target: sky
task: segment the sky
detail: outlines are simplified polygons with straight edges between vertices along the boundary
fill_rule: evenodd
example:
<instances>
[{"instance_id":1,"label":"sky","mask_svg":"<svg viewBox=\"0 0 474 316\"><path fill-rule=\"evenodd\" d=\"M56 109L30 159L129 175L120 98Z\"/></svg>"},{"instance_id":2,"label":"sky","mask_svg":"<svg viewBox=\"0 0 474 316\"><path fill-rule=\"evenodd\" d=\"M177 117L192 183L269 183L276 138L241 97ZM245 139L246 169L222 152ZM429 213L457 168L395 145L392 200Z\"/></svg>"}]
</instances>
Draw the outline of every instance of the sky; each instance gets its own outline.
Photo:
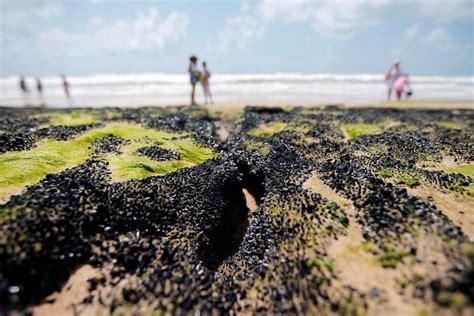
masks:
<instances>
[{"instance_id":1,"label":"sky","mask_svg":"<svg viewBox=\"0 0 474 316\"><path fill-rule=\"evenodd\" d=\"M474 0L374 0L358 1L352 0L276 1L266 0L244 1L205 1L81 0L48 1L36 0L0 0L0 75L51 75L61 73L76 75L103 73L149 73L153 72L180 73L186 72L189 55L194 54L206 61L213 72L228 73L384 73L396 57L401 60L403 70L414 75L474 75Z\"/></svg>"}]
</instances>

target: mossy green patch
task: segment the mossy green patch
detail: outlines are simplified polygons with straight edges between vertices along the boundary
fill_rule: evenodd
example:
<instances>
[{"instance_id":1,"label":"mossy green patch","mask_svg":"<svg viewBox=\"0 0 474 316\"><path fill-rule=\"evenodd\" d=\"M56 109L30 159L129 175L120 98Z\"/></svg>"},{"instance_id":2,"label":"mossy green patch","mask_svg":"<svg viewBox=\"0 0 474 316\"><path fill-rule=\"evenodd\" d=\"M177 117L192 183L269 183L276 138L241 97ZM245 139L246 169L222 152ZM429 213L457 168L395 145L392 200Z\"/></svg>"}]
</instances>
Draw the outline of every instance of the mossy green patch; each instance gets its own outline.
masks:
<instances>
[{"instance_id":1,"label":"mossy green patch","mask_svg":"<svg viewBox=\"0 0 474 316\"><path fill-rule=\"evenodd\" d=\"M214 157L215 155L212 149L199 146L192 141L190 137L175 139L172 141L160 139L147 138L139 140L122 148L122 155L108 154L104 157L109 163L109 169L111 170L113 179L118 180L139 179L154 175L161 175L172 172L184 167L196 165ZM160 161L156 161L144 156L139 156L134 153L139 147L150 146L161 146L163 148L175 151L180 153L181 160Z\"/></svg>"},{"instance_id":2,"label":"mossy green patch","mask_svg":"<svg viewBox=\"0 0 474 316\"><path fill-rule=\"evenodd\" d=\"M41 115L49 118L49 126L59 126L61 125L66 126L72 126L92 124L96 123L100 120L97 114L91 111L77 110L72 111L60 112L52 112L46 113Z\"/></svg>"},{"instance_id":3,"label":"mossy green patch","mask_svg":"<svg viewBox=\"0 0 474 316\"><path fill-rule=\"evenodd\" d=\"M466 297L462 293L458 292L452 292L442 291L437 294L437 295L435 299L439 304L448 307L460 310L466 305L468 301Z\"/></svg>"},{"instance_id":4,"label":"mossy green patch","mask_svg":"<svg viewBox=\"0 0 474 316\"><path fill-rule=\"evenodd\" d=\"M464 164L466 165L461 165L454 167L446 168L447 173L448 172L455 173L460 173L464 175L469 176L474 178L474 164Z\"/></svg>"},{"instance_id":5,"label":"mossy green patch","mask_svg":"<svg viewBox=\"0 0 474 316\"><path fill-rule=\"evenodd\" d=\"M421 180L417 177L415 176L409 177L411 176L401 176L398 182L406 185L411 188L413 188L418 186L421 184Z\"/></svg>"},{"instance_id":6,"label":"mossy green patch","mask_svg":"<svg viewBox=\"0 0 474 316\"><path fill-rule=\"evenodd\" d=\"M352 139L360 135L371 134L376 134L382 131L382 130L379 126L375 124L357 123L355 124L343 124L342 127L343 130L349 138L350 139Z\"/></svg>"},{"instance_id":7,"label":"mossy green patch","mask_svg":"<svg viewBox=\"0 0 474 316\"><path fill-rule=\"evenodd\" d=\"M389 249L382 255L378 258L378 260L382 265L385 268L395 268L398 262L399 262L405 257L410 255L410 253L405 251L398 251L394 249Z\"/></svg>"},{"instance_id":8,"label":"mossy green patch","mask_svg":"<svg viewBox=\"0 0 474 316\"><path fill-rule=\"evenodd\" d=\"M287 123L275 121L276 122L273 122L262 124L258 127L251 129L248 133L248 135L258 137L262 137L267 138L272 136L277 133L282 132L287 127Z\"/></svg>"},{"instance_id":9,"label":"mossy green patch","mask_svg":"<svg viewBox=\"0 0 474 316\"><path fill-rule=\"evenodd\" d=\"M460 129L464 128L464 124L459 123L450 121L441 121L439 122L435 122L435 124L439 126L448 128L453 129Z\"/></svg>"},{"instance_id":10,"label":"mossy green patch","mask_svg":"<svg viewBox=\"0 0 474 316\"><path fill-rule=\"evenodd\" d=\"M271 147L268 145L262 142L247 140L245 141L244 142L244 146L245 146L247 150L254 151L259 151L263 156L267 156L271 151Z\"/></svg>"},{"instance_id":11,"label":"mossy green patch","mask_svg":"<svg viewBox=\"0 0 474 316\"><path fill-rule=\"evenodd\" d=\"M311 269L313 267L317 267L317 268L322 270L326 270L332 273L333 271L334 273L334 265L333 261L329 260L324 260L317 258L313 258L306 260L305 264L307 268Z\"/></svg>"},{"instance_id":12,"label":"mossy green patch","mask_svg":"<svg viewBox=\"0 0 474 316\"><path fill-rule=\"evenodd\" d=\"M398 181L399 184L404 184L411 188L418 186L422 183L422 174L415 170L399 169L387 167L382 167L375 172L379 175L384 178L393 178Z\"/></svg>"},{"instance_id":13,"label":"mossy green patch","mask_svg":"<svg viewBox=\"0 0 474 316\"><path fill-rule=\"evenodd\" d=\"M135 149L145 144L153 144L179 152L182 160L167 162L155 162L145 157L137 156L128 151L126 155L121 156L107 155L103 158L109 160L111 167L120 170L119 174L121 178L129 179L134 177L141 178L151 175L162 174L176 170L182 167L201 163L215 155L212 149L199 146L194 143L190 135L182 133L170 133L123 123L111 123L104 127L91 130L74 139L65 141L51 140L44 140L39 142L36 147L26 151L12 151L0 155L0 198L8 196L11 191L37 182L48 174L58 172L68 167L79 165L89 158L91 151L91 145L93 141L111 134L120 137L134 141L130 150Z\"/></svg>"},{"instance_id":14,"label":"mossy green patch","mask_svg":"<svg viewBox=\"0 0 474 316\"><path fill-rule=\"evenodd\" d=\"M378 172L377 172L379 176L386 178L387 177L391 177L393 176L393 172L391 168L382 167Z\"/></svg>"}]
</instances>

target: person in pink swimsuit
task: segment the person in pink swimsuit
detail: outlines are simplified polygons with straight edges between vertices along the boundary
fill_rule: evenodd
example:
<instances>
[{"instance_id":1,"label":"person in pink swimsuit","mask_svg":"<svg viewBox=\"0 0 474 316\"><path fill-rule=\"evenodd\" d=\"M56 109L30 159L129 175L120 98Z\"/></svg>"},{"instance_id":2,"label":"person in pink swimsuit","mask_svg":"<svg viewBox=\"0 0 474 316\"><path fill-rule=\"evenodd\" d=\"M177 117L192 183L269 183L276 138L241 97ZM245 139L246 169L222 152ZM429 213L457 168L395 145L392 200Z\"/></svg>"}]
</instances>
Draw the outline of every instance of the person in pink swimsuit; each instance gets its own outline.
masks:
<instances>
[{"instance_id":1,"label":"person in pink swimsuit","mask_svg":"<svg viewBox=\"0 0 474 316\"><path fill-rule=\"evenodd\" d=\"M205 104L208 104L208 97L209 99L211 104L213 104L212 97L210 90L209 83L209 79L211 76L211 74L207 68L207 66L206 62L203 62L202 64L203 70L201 76L201 84L204 92L205 100Z\"/></svg>"},{"instance_id":2,"label":"person in pink swimsuit","mask_svg":"<svg viewBox=\"0 0 474 316\"><path fill-rule=\"evenodd\" d=\"M402 75L401 75L394 81L393 86L393 90L394 90L396 94L397 100L401 100L402 94L406 88L407 96L411 96L411 90L409 78L408 74L404 74Z\"/></svg>"},{"instance_id":3,"label":"person in pink swimsuit","mask_svg":"<svg viewBox=\"0 0 474 316\"><path fill-rule=\"evenodd\" d=\"M393 85L396 79L401 75L400 62L397 58L392 65L387 71L385 74L385 81L387 85L387 100L390 100L393 88Z\"/></svg>"}]
</instances>

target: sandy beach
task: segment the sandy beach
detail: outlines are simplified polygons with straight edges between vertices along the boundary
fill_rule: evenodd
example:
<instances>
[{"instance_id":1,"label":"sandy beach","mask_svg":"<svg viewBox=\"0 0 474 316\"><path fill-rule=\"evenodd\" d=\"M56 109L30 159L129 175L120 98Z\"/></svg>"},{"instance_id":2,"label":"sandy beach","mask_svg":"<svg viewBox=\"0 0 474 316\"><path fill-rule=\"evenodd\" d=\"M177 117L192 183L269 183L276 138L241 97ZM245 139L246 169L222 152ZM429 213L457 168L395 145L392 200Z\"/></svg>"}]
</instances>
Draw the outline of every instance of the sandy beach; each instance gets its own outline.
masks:
<instances>
[{"instance_id":1,"label":"sandy beach","mask_svg":"<svg viewBox=\"0 0 474 316\"><path fill-rule=\"evenodd\" d=\"M370 108L358 105L282 106L245 107L241 102L206 106L49 109L0 107L0 224L7 229L2 232L0 282L6 283L4 301L7 312L30 312L36 315L106 314L110 313L147 314L159 311L253 312L263 308L269 312L299 311L303 314L331 314L336 305L338 314L400 315L472 313L469 295L474 233L473 204L472 108L469 102L426 102L373 103ZM291 293L291 303L281 304L280 293Z\"/></svg>"},{"instance_id":2,"label":"sandy beach","mask_svg":"<svg viewBox=\"0 0 474 316\"><path fill-rule=\"evenodd\" d=\"M105 315L125 316L158 315L432 316L474 316L474 0L337 0L132 1L0 0L0 315L62 316Z\"/></svg>"}]
</instances>

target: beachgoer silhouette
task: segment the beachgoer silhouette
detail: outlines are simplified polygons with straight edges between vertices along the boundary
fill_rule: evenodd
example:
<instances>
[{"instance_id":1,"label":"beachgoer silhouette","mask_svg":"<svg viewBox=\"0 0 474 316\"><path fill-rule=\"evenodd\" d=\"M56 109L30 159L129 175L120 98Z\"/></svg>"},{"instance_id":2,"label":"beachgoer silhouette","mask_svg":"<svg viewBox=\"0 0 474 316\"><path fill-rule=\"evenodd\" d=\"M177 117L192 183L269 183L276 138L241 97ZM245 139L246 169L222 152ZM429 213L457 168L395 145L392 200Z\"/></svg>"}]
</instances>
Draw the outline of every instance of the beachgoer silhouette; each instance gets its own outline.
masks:
<instances>
[{"instance_id":1,"label":"beachgoer silhouette","mask_svg":"<svg viewBox=\"0 0 474 316\"><path fill-rule=\"evenodd\" d=\"M22 91L23 99L24 106L29 106L30 104L30 100L29 89L23 76L21 76L19 82L20 90Z\"/></svg>"},{"instance_id":2,"label":"beachgoer silhouette","mask_svg":"<svg viewBox=\"0 0 474 316\"><path fill-rule=\"evenodd\" d=\"M192 86L191 95L191 105L198 105L195 101L195 87L198 82L200 77L200 73L197 66L197 62L198 58L194 55L189 58L190 62L188 69L188 71L190 75L190 82Z\"/></svg>"},{"instance_id":3,"label":"beachgoer silhouette","mask_svg":"<svg viewBox=\"0 0 474 316\"><path fill-rule=\"evenodd\" d=\"M44 101L43 94L43 86L41 81L39 77L36 77L36 85L38 96L40 100L40 106L44 107L46 106Z\"/></svg>"},{"instance_id":4,"label":"beachgoer silhouette","mask_svg":"<svg viewBox=\"0 0 474 316\"><path fill-rule=\"evenodd\" d=\"M29 90L26 84L26 82L24 78L25 77L20 77L19 85L21 90L22 90L22 93L25 94L29 93Z\"/></svg>"},{"instance_id":5,"label":"beachgoer silhouette","mask_svg":"<svg viewBox=\"0 0 474 316\"><path fill-rule=\"evenodd\" d=\"M38 94L41 95L43 91L43 88L42 83L39 77L36 77L36 85Z\"/></svg>"},{"instance_id":6,"label":"beachgoer silhouette","mask_svg":"<svg viewBox=\"0 0 474 316\"><path fill-rule=\"evenodd\" d=\"M61 75L63 87L65 94L68 100L69 99L71 98L70 93L70 87L69 83L66 78L65 75Z\"/></svg>"},{"instance_id":7,"label":"beachgoer silhouette","mask_svg":"<svg viewBox=\"0 0 474 316\"><path fill-rule=\"evenodd\" d=\"M390 100L393 88L393 85L396 79L401 75L400 62L397 58L393 64L388 70L385 74L385 79L387 86L387 100Z\"/></svg>"},{"instance_id":8,"label":"beachgoer silhouette","mask_svg":"<svg viewBox=\"0 0 474 316\"><path fill-rule=\"evenodd\" d=\"M209 83L209 79L211 76L211 74L207 68L207 66L206 62L203 62L202 64L203 70L201 73L201 84L203 88L205 99L205 104L208 104L208 97L209 99L211 104L213 104L212 96L210 90Z\"/></svg>"}]
</instances>

